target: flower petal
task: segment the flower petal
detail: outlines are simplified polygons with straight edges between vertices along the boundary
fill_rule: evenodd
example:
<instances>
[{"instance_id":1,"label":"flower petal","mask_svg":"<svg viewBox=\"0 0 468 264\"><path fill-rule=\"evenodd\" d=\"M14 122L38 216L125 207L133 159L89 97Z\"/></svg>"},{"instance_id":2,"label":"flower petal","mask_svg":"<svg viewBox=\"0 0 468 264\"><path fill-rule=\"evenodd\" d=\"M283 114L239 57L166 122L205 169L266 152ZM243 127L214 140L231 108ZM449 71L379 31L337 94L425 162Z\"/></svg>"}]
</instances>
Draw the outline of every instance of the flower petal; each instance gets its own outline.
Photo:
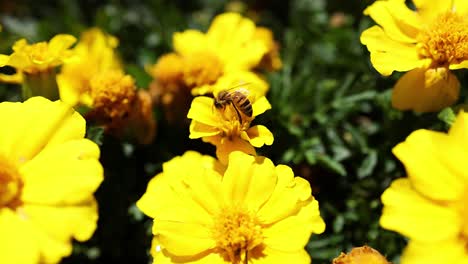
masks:
<instances>
[{"instance_id":1,"label":"flower petal","mask_svg":"<svg viewBox=\"0 0 468 264\"><path fill-rule=\"evenodd\" d=\"M97 203L93 197L90 200L79 205L73 206L50 206L26 204L22 207L22 211L27 219L33 223L38 229L45 233L44 239L53 240L57 243L66 244L64 247L69 247L71 251L71 240L73 238L79 241L86 241L92 236L97 226L98 215L97 208ZM42 251L47 251L47 248L43 248ZM62 255L57 257L64 257ZM48 263L51 261L45 261Z\"/></svg>"},{"instance_id":2,"label":"flower petal","mask_svg":"<svg viewBox=\"0 0 468 264\"><path fill-rule=\"evenodd\" d=\"M247 206L250 211L256 212L267 200L269 198L275 187L277 179L275 168L271 160L264 158L259 158L255 159L254 157L239 151L234 151L229 156L229 163L223 179L222 187L224 198L224 203L228 205L237 206Z\"/></svg>"},{"instance_id":3,"label":"flower petal","mask_svg":"<svg viewBox=\"0 0 468 264\"><path fill-rule=\"evenodd\" d=\"M206 37L201 31L195 30L190 29L183 32L178 32L173 34L173 46L175 51L180 54L184 56L188 55L192 53L197 52L201 50L205 50L207 47Z\"/></svg>"},{"instance_id":4,"label":"flower petal","mask_svg":"<svg viewBox=\"0 0 468 264\"><path fill-rule=\"evenodd\" d=\"M453 1L439 0L413 0L413 2L416 7L418 14L428 23L434 20L436 17L445 12L451 10Z\"/></svg>"},{"instance_id":5,"label":"flower petal","mask_svg":"<svg viewBox=\"0 0 468 264\"><path fill-rule=\"evenodd\" d=\"M216 127L204 124L194 120L191 121L190 128L189 127L190 133L189 138L192 139L207 137L214 136L219 134L222 132Z\"/></svg>"},{"instance_id":6,"label":"flower petal","mask_svg":"<svg viewBox=\"0 0 468 264\"><path fill-rule=\"evenodd\" d=\"M371 54L371 61L376 70L381 74L385 76L391 75L393 71L405 71L424 66L431 61L420 59L417 50L416 45L396 41L392 39L378 26L374 26L362 32L360 39L361 43L367 46L368 49Z\"/></svg>"},{"instance_id":7,"label":"flower petal","mask_svg":"<svg viewBox=\"0 0 468 264\"><path fill-rule=\"evenodd\" d=\"M468 60L465 60L457 64L453 64L449 65L449 69L451 70L464 69L468 69Z\"/></svg>"},{"instance_id":8,"label":"flower petal","mask_svg":"<svg viewBox=\"0 0 468 264\"><path fill-rule=\"evenodd\" d=\"M464 243L454 240L448 240L446 241L439 241L435 243L424 243L416 241L410 241L407 247L405 248L401 257L401 263L422 264L429 264L450 263L465 264L468 257Z\"/></svg>"},{"instance_id":9,"label":"flower petal","mask_svg":"<svg viewBox=\"0 0 468 264\"><path fill-rule=\"evenodd\" d=\"M172 254L179 255L195 255L215 247L216 243L212 238L212 234L210 229L203 225L170 221L155 221L153 225L153 234L159 236L159 239L164 248L168 250Z\"/></svg>"},{"instance_id":10,"label":"flower petal","mask_svg":"<svg viewBox=\"0 0 468 264\"><path fill-rule=\"evenodd\" d=\"M456 13L463 14L464 14L468 13L468 2L465 0L453 0L453 7Z\"/></svg>"},{"instance_id":11,"label":"flower petal","mask_svg":"<svg viewBox=\"0 0 468 264\"><path fill-rule=\"evenodd\" d=\"M252 101L256 101L260 97L265 95L269 88L268 83L257 74L253 72L249 71L235 71L231 72L228 72L221 76L213 86L213 94L217 94L221 91L225 90L229 90L242 84L241 88L248 90L249 92L248 98Z\"/></svg>"},{"instance_id":12,"label":"flower petal","mask_svg":"<svg viewBox=\"0 0 468 264\"><path fill-rule=\"evenodd\" d=\"M290 167L283 165L278 165L276 168L276 172L278 176L278 180L274 191L268 200L260 209L257 214L257 216L263 224L269 224L273 223L295 214L301 209L303 205L302 203L310 198L312 193L309 182L299 177L294 177L294 173ZM316 209L318 214L318 206Z\"/></svg>"},{"instance_id":13,"label":"flower petal","mask_svg":"<svg viewBox=\"0 0 468 264\"><path fill-rule=\"evenodd\" d=\"M60 204L76 204L90 199L102 181L103 179L103 170L99 160L99 148L95 143L87 139L75 140L49 148L40 153L30 161L20 168L24 183L21 199L25 202L47 205ZM49 165L54 163L54 167Z\"/></svg>"},{"instance_id":14,"label":"flower petal","mask_svg":"<svg viewBox=\"0 0 468 264\"><path fill-rule=\"evenodd\" d=\"M265 44L261 40L254 39L255 29L255 24L250 19L244 18L239 13L225 13L215 17L207 33L207 37L211 46L217 50L217 54L225 64L225 69L227 72L240 69L243 70L247 70L257 66L263 56L268 50ZM242 54L242 56L238 56L238 54Z\"/></svg>"},{"instance_id":15,"label":"flower petal","mask_svg":"<svg viewBox=\"0 0 468 264\"><path fill-rule=\"evenodd\" d=\"M59 34L55 36L49 41L49 50L53 52L62 52L67 49L75 43L77 39L74 36L66 34Z\"/></svg>"},{"instance_id":16,"label":"flower petal","mask_svg":"<svg viewBox=\"0 0 468 264\"><path fill-rule=\"evenodd\" d=\"M137 206L146 214L158 220L173 221L180 221L188 223L206 224L211 221L211 212L218 208L218 202L221 198L216 198L220 189L221 180L221 176L217 173L219 165L213 157L205 156L193 151L188 151L182 156L178 156L163 164L163 173L159 174L151 180L145 193L141 199L137 202ZM209 199L202 199L203 195L211 197Z\"/></svg>"},{"instance_id":17,"label":"flower petal","mask_svg":"<svg viewBox=\"0 0 468 264\"><path fill-rule=\"evenodd\" d=\"M382 201L384 205L383 212L380 221L381 226L387 229L396 231L412 239L424 241L439 241L447 239L456 238L459 233L460 220L456 211L449 207L441 205L423 197L412 188L412 185L408 179L397 179L391 185L382 195Z\"/></svg>"},{"instance_id":18,"label":"flower petal","mask_svg":"<svg viewBox=\"0 0 468 264\"><path fill-rule=\"evenodd\" d=\"M252 116L255 117L261 114L270 109L271 109L271 106L265 96L262 96L256 100L252 105L253 112Z\"/></svg>"},{"instance_id":19,"label":"flower petal","mask_svg":"<svg viewBox=\"0 0 468 264\"><path fill-rule=\"evenodd\" d=\"M247 131L242 133L241 136L243 139L249 141L251 145L258 148L258 147L262 147L264 144L269 145L273 144L274 139L273 135L265 126L261 125L255 125L257 126L250 127Z\"/></svg>"},{"instance_id":20,"label":"flower petal","mask_svg":"<svg viewBox=\"0 0 468 264\"><path fill-rule=\"evenodd\" d=\"M460 142L442 133L425 130L417 130L410 135L404 142L397 145L392 151L404 165L415 190L432 199L442 201L454 201L460 199L464 192L465 180L468 179L468 172L462 167L460 167L460 160L462 165L468 152L464 148L460 146Z\"/></svg>"},{"instance_id":21,"label":"flower petal","mask_svg":"<svg viewBox=\"0 0 468 264\"><path fill-rule=\"evenodd\" d=\"M281 264L285 263L306 264L311 264L311 259L308 253L304 250L299 250L295 252L286 252L268 247L266 247L262 252L266 257L254 258L249 259L249 263L256 264Z\"/></svg>"},{"instance_id":22,"label":"flower petal","mask_svg":"<svg viewBox=\"0 0 468 264\"><path fill-rule=\"evenodd\" d=\"M463 111L460 111L455 121L450 128L449 132L449 136L453 138L454 138L455 142L456 140L460 146L468 146L468 114Z\"/></svg>"},{"instance_id":23,"label":"flower petal","mask_svg":"<svg viewBox=\"0 0 468 264\"><path fill-rule=\"evenodd\" d=\"M438 111L445 107L449 106L456 102L459 96L460 84L456 76L444 68L432 69L427 70L420 68L411 71L405 74L399 79L394 88L392 95L392 106L400 110L413 110L417 112L431 112Z\"/></svg>"},{"instance_id":24,"label":"flower petal","mask_svg":"<svg viewBox=\"0 0 468 264\"><path fill-rule=\"evenodd\" d=\"M198 96L193 99L191 106L187 115L187 118L195 120L199 122L210 126L217 127L220 121L217 116L214 110L214 103L213 98L208 97L204 96Z\"/></svg>"},{"instance_id":25,"label":"flower petal","mask_svg":"<svg viewBox=\"0 0 468 264\"><path fill-rule=\"evenodd\" d=\"M250 155L256 155L256 152L253 146L248 142L240 138L236 137L231 140L228 138L221 138L220 143L216 144L216 154L219 160L222 164L228 164L228 157L231 152L236 151L240 151Z\"/></svg>"},{"instance_id":26,"label":"flower petal","mask_svg":"<svg viewBox=\"0 0 468 264\"><path fill-rule=\"evenodd\" d=\"M306 205L303 205L302 209L296 214L288 217L268 227L263 229L264 242L268 247L285 252L283 251L295 252L303 249L309 240L312 233L322 233L325 229L325 224L318 214L318 202L311 197ZM286 236L289 239L285 239Z\"/></svg>"},{"instance_id":27,"label":"flower petal","mask_svg":"<svg viewBox=\"0 0 468 264\"><path fill-rule=\"evenodd\" d=\"M11 263L34 264L39 263L40 259L40 255L39 246L36 240L31 236L33 232L31 230L32 228L29 222L21 218L9 208L2 208L0 211L0 234L2 234L0 238L0 246L1 250L0 259L0 263Z\"/></svg>"},{"instance_id":28,"label":"flower petal","mask_svg":"<svg viewBox=\"0 0 468 264\"><path fill-rule=\"evenodd\" d=\"M18 160L22 162L26 161L32 158L44 148L50 146L72 139L83 138L85 131L85 120L68 105L60 101L52 102L42 97L33 97L22 103L14 103L6 102L0 103L0 118L4 126L9 128L0 132L1 136L0 142L3 150L14 160ZM33 127L35 133L30 133Z\"/></svg>"},{"instance_id":29,"label":"flower petal","mask_svg":"<svg viewBox=\"0 0 468 264\"><path fill-rule=\"evenodd\" d=\"M408 43L414 43L419 31L421 28L421 21L417 13L411 10L406 6L404 1L376 1L364 10L364 14L368 15L382 27L385 34L393 40Z\"/></svg>"}]
</instances>

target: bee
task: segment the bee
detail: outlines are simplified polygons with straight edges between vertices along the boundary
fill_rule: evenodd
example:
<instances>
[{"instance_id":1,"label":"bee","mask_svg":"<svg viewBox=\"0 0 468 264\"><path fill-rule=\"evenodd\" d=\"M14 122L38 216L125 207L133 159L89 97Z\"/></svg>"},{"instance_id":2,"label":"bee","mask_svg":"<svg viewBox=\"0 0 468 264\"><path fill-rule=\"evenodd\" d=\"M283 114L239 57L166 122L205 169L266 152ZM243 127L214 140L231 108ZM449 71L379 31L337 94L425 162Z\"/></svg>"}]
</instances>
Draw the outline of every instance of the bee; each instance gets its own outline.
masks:
<instances>
[{"instance_id":1,"label":"bee","mask_svg":"<svg viewBox=\"0 0 468 264\"><path fill-rule=\"evenodd\" d=\"M245 89L237 89L231 92L229 90L237 88L237 86L227 90L223 90L219 92L217 96L215 96L214 101L214 105L217 110L225 109L227 105L232 105L239 119L239 122L242 123L242 114L250 118L253 112L252 105L251 101L248 99L249 91ZM244 85L246 84L241 84Z\"/></svg>"}]
</instances>

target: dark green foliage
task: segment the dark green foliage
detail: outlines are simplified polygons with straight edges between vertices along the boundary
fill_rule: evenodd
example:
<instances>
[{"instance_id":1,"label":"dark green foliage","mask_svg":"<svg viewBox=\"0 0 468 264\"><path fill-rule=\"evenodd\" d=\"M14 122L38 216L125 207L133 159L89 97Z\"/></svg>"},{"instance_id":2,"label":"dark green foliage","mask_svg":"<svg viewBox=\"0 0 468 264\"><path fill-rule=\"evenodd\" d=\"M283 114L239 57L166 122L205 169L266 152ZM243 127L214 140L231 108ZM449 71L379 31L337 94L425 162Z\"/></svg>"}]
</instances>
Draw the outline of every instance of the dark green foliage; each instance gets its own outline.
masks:
<instances>
[{"instance_id":1,"label":"dark green foliage","mask_svg":"<svg viewBox=\"0 0 468 264\"><path fill-rule=\"evenodd\" d=\"M316 263L330 263L333 258L355 246L370 245L396 263L406 241L399 235L379 228L378 221L382 208L380 197L392 180L405 175L404 169L390 150L413 131L422 128L446 130L460 106L444 110L439 114L417 114L391 109L391 88L400 75L383 78L372 68L367 50L359 42L359 34L374 23L362 14L362 10L372 1L308 0L288 1L245 1L246 5L259 16L258 24L270 27L281 46L281 54L284 64L281 71L265 75L271 86L268 96L273 109L256 119L255 123L264 124L274 133L275 141L272 146L259 149L259 153L272 159L276 163L290 164L297 175L309 179L327 226L325 234L313 236L306 248ZM135 1L60 1L53 2L17 1L0 5L0 23L4 26L0 36L0 52L9 54L11 45L20 36L32 41L45 40L58 33L69 33L79 36L79 32L90 26L98 26L118 37L120 42L119 49L128 73L135 77L139 88L146 88L151 79L144 70L144 66L155 62L160 55L171 50L172 33L189 28L206 29L213 15L222 12L227 1L202 0L194 1L165 1L161 0ZM197 140L188 140L188 127L172 127L164 121L159 109L155 109L158 120L158 136L151 146L142 146L105 136L101 128L89 127L86 136L101 146L101 160L105 170L105 180L97 193L100 211L99 227L92 239L85 243L77 243L71 256L62 263L147 263L151 260L148 254L151 238L151 221L134 206L145 190L147 182L160 171L162 163L190 149L213 155L214 147ZM0 84L0 100L20 101L19 86ZM342 24L333 26L329 21L340 12L345 16ZM459 74L462 87L466 87L467 77ZM461 102L467 97L463 90ZM2 68L1 73L12 69Z\"/></svg>"}]
</instances>

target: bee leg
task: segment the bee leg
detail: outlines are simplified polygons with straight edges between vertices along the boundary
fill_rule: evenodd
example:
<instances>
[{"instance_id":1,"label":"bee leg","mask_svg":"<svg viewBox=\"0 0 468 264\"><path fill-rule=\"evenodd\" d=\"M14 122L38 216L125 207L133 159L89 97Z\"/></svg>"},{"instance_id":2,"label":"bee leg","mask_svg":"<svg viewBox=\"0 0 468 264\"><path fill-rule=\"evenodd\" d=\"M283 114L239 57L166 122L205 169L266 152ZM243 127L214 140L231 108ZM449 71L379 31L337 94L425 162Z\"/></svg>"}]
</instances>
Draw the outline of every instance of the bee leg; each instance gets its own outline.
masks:
<instances>
[{"instance_id":1,"label":"bee leg","mask_svg":"<svg viewBox=\"0 0 468 264\"><path fill-rule=\"evenodd\" d=\"M242 124L242 119L241 114L237 108L233 103L232 105L236 112L239 119L240 124Z\"/></svg>"}]
</instances>

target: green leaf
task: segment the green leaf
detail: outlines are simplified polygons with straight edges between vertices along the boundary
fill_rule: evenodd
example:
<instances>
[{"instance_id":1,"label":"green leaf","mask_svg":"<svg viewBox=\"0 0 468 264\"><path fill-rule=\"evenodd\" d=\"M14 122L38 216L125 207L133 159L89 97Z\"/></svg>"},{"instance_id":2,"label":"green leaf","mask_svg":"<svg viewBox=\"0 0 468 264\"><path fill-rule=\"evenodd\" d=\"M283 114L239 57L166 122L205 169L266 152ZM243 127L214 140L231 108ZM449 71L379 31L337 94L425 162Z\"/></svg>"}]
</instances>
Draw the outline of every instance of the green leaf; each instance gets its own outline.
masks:
<instances>
[{"instance_id":1,"label":"green leaf","mask_svg":"<svg viewBox=\"0 0 468 264\"><path fill-rule=\"evenodd\" d=\"M348 174L347 173L343 165L340 163L334 160L328 156L326 155L317 155L317 160L319 164L342 176L346 176Z\"/></svg>"},{"instance_id":2,"label":"green leaf","mask_svg":"<svg viewBox=\"0 0 468 264\"><path fill-rule=\"evenodd\" d=\"M87 129L86 133L86 137L94 142L98 145L100 146L103 144L104 128L99 126L89 126Z\"/></svg>"},{"instance_id":3,"label":"green leaf","mask_svg":"<svg viewBox=\"0 0 468 264\"><path fill-rule=\"evenodd\" d=\"M367 156L363 161L359 167L357 171L357 175L359 179L360 179L364 178L368 176L372 173L374 169L377 164L377 153L375 150L371 150Z\"/></svg>"},{"instance_id":4,"label":"green leaf","mask_svg":"<svg viewBox=\"0 0 468 264\"><path fill-rule=\"evenodd\" d=\"M456 118L456 116L452 108L448 107L446 108L445 108L441 111L439 113L437 117L447 125L450 126L453 124Z\"/></svg>"}]
</instances>

